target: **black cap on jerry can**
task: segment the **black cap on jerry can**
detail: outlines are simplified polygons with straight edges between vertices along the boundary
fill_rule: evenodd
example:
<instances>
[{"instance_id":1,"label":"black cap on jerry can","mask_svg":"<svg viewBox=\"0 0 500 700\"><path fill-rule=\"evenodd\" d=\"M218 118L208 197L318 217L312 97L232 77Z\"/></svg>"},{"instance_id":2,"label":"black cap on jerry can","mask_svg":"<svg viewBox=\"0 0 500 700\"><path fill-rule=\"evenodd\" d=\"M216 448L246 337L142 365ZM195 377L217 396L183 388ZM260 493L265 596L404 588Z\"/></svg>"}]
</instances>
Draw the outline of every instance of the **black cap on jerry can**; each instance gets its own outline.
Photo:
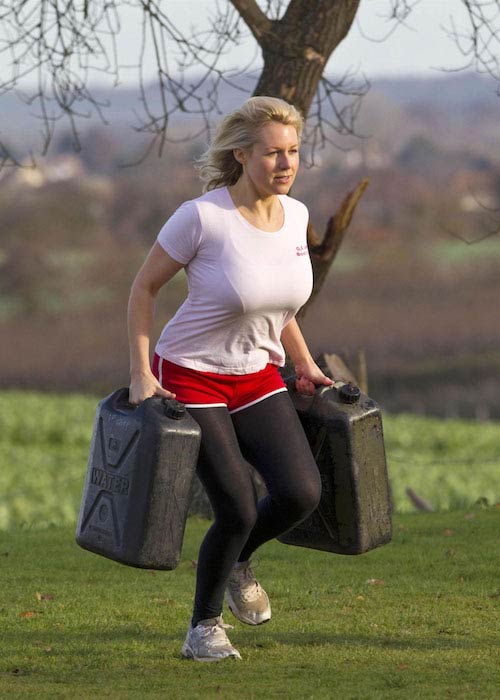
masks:
<instances>
[{"instance_id":1,"label":"black cap on jerry can","mask_svg":"<svg viewBox=\"0 0 500 700\"><path fill-rule=\"evenodd\" d=\"M181 419L185 415L186 411L185 405L173 399L163 399L164 407L164 412L166 416L172 419L177 420Z\"/></svg>"},{"instance_id":2,"label":"black cap on jerry can","mask_svg":"<svg viewBox=\"0 0 500 700\"><path fill-rule=\"evenodd\" d=\"M359 400L360 396L360 389L352 383L347 383L342 386L339 390L339 396L342 402L351 404L355 403Z\"/></svg>"}]
</instances>

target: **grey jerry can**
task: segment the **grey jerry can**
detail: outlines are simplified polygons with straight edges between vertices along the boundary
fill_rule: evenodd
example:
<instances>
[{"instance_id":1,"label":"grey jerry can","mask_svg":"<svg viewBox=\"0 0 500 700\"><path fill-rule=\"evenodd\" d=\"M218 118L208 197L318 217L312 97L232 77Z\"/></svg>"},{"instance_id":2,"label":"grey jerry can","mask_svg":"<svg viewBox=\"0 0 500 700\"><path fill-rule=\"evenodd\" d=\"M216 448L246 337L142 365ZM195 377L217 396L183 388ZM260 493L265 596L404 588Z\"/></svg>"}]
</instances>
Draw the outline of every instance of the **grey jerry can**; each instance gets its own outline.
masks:
<instances>
[{"instance_id":1,"label":"grey jerry can","mask_svg":"<svg viewBox=\"0 0 500 700\"><path fill-rule=\"evenodd\" d=\"M310 517L278 538L281 542L344 554L359 554L389 542L391 538L391 506L380 408L376 403L351 384L336 382L333 386L320 388L312 398L298 394L294 387L290 387L290 394L308 439L321 475L322 493L320 504Z\"/></svg>"},{"instance_id":2,"label":"grey jerry can","mask_svg":"<svg viewBox=\"0 0 500 700\"><path fill-rule=\"evenodd\" d=\"M76 533L76 541L83 548L131 566L152 569L173 570L179 563L193 477L195 472L201 435L199 426L179 402L155 397L147 399L136 407L128 404L128 389L123 388L100 401L96 414L86 477Z\"/></svg>"}]
</instances>

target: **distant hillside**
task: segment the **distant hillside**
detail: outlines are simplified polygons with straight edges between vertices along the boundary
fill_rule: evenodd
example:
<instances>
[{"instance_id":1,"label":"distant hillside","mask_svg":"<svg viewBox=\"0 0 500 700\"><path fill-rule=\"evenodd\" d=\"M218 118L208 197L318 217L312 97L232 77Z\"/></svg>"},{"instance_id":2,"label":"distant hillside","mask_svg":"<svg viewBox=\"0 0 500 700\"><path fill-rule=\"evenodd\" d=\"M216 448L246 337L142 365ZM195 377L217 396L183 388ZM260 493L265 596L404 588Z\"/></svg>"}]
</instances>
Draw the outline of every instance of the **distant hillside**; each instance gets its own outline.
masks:
<instances>
[{"instance_id":1,"label":"distant hillside","mask_svg":"<svg viewBox=\"0 0 500 700\"><path fill-rule=\"evenodd\" d=\"M389 78L378 78L373 83L373 88L395 103L402 105L408 105L426 103L451 111L458 106L467 108L471 105L481 104L500 108L500 100L496 92L498 86L492 79L473 73L463 73L453 74L439 73L433 78L406 77L397 79Z\"/></svg>"},{"instance_id":2,"label":"distant hillside","mask_svg":"<svg viewBox=\"0 0 500 700\"><path fill-rule=\"evenodd\" d=\"M439 118L442 124L448 121L456 125L462 125L474 115L480 115L484 122L499 121L500 98L495 93L497 86L491 79L471 73L449 74L439 74L434 78L378 78L373 80L371 94L387 102L387 110L393 106L410 112L414 120L420 120L425 128L433 123L434 118ZM17 95L9 93L0 97L0 140L20 150L34 148L41 143L41 123L34 117L39 111L36 104L29 106ZM140 137L132 127L138 125L143 114L140 91L134 88L98 88L92 93L115 137L129 141ZM219 103L222 114L241 102L246 92L250 94L256 80L255 76L246 75L237 78L238 89L225 85L220 86ZM78 121L79 131L104 124L99 118L97 109L82 103L81 112L84 117ZM199 117L187 114L175 114L172 118L171 125L173 129L197 127ZM159 97L154 86L150 85L146 92L152 113L158 114L160 109ZM65 125L61 122L57 127L58 134L64 131ZM377 131L374 123L371 133Z\"/></svg>"}]
</instances>

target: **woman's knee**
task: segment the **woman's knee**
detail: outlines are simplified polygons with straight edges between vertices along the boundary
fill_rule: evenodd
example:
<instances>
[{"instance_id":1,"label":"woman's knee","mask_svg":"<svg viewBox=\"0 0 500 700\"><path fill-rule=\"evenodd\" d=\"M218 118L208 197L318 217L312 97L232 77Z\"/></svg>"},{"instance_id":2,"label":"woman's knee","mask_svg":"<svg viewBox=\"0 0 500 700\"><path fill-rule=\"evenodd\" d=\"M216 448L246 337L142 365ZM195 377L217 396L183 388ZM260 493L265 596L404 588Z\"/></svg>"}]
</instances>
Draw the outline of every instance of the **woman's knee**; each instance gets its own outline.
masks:
<instances>
[{"instance_id":1,"label":"woman's knee","mask_svg":"<svg viewBox=\"0 0 500 700\"><path fill-rule=\"evenodd\" d=\"M303 520L307 517L318 507L321 497L321 482L319 478L317 479L312 479L308 482L299 484L294 488L288 491L281 500L282 505L290 516L290 519L296 522Z\"/></svg>"},{"instance_id":2,"label":"woman's knee","mask_svg":"<svg viewBox=\"0 0 500 700\"><path fill-rule=\"evenodd\" d=\"M257 519L257 510L255 502L251 500L244 499L233 502L227 501L215 511L217 521L230 531L236 534L247 535L252 531Z\"/></svg>"}]
</instances>

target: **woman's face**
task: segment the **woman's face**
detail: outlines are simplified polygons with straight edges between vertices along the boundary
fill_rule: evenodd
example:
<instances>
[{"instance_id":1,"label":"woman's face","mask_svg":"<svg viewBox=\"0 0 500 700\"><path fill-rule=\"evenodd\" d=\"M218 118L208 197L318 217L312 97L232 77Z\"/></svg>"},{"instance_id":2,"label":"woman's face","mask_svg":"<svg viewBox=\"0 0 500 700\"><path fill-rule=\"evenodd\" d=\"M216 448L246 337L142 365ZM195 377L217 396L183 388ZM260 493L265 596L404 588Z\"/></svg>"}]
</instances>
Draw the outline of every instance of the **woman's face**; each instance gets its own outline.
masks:
<instances>
[{"instance_id":1,"label":"woman's face","mask_svg":"<svg viewBox=\"0 0 500 700\"><path fill-rule=\"evenodd\" d=\"M237 149L233 152L236 158L243 166L243 176L247 178L253 186L258 196L266 197L278 194L287 194L291 187L296 176L299 164L299 144L297 132L295 127L273 121L266 124L259 129L257 142L249 149Z\"/></svg>"}]
</instances>

